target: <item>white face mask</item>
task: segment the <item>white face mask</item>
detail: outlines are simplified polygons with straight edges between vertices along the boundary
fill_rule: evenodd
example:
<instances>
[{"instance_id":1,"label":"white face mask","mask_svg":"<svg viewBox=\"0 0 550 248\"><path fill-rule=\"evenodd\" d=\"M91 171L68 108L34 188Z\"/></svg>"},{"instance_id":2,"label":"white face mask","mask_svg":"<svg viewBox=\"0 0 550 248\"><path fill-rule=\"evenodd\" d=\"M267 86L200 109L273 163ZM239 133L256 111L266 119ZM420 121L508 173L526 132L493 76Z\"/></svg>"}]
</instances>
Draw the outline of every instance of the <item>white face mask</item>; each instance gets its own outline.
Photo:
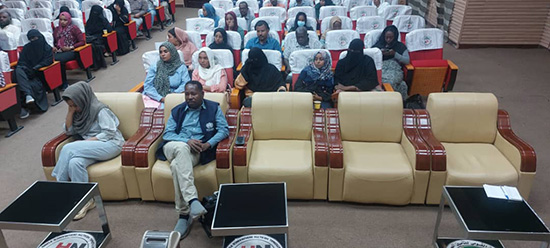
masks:
<instances>
[{"instance_id":1,"label":"white face mask","mask_svg":"<svg viewBox=\"0 0 550 248\"><path fill-rule=\"evenodd\" d=\"M298 27L302 27L305 26L306 22L305 24L305 21L297 21L297 23Z\"/></svg>"}]
</instances>

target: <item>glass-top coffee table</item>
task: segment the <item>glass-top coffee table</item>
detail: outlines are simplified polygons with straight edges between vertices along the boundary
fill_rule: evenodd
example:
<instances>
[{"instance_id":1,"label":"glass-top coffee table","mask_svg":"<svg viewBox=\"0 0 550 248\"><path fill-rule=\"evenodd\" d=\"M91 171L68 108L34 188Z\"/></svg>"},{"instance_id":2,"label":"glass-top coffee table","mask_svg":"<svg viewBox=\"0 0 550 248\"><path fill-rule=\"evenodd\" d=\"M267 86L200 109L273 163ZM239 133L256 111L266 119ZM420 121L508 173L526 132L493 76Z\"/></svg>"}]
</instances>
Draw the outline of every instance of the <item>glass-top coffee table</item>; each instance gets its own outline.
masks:
<instances>
[{"instance_id":1,"label":"glass-top coffee table","mask_svg":"<svg viewBox=\"0 0 550 248\"><path fill-rule=\"evenodd\" d=\"M249 236L245 238L240 237L243 235L259 235L258 238L264 238L268 243L270 238L279 241L282 247L286 247L287 242L288 224L287 202L286 191L286 183L282 182L280 183L258 183L224 184L220 185L218 199L212 223L211 231L213 236L225 236L224 247L227 247L234 240L253 238L255 236Z\"/></svg>"},{"instance_id":2,"label":"glass-top coffee table","mask_svg":"<svg viewBox=\"0 0 550 248\"><path fill-rule=\"evenodd\" d=\"M435 247L445 247L455 241L464 239L480 241L491 245L495 247L504 247L499 240L520 240L539 241L543 242L541 247L547 247L550 242L550 232L546 225L533 210L525 200L519 201L515 201L500 199L488 198L485 193L483 187L445 186L442 195L435 227L433 238L433 243ZM442 238L438 236L438 231L446 200L465 234L460 238Z\"/></svg>"},{"instance_id":3,"label":"glass-top coffee table","mask_svg":"<svg viewBox=\"0 0 550 248\"><path fill-rule=\"evenodd\" d=\"M73 219L78 212L87 202L93 198L96 204L102 226L102 231L77 231L89 234L95 238L96 247L103 247L111 237L107 218L97 183L81 183L65 182L43 181L36 181L20 195L7 207L0 214L0 248L8 247L1 230L4 229L23 230L51 232L42 243L46 242L59 236L72 232L64 229Z\"/></svg>"}]
</instances>

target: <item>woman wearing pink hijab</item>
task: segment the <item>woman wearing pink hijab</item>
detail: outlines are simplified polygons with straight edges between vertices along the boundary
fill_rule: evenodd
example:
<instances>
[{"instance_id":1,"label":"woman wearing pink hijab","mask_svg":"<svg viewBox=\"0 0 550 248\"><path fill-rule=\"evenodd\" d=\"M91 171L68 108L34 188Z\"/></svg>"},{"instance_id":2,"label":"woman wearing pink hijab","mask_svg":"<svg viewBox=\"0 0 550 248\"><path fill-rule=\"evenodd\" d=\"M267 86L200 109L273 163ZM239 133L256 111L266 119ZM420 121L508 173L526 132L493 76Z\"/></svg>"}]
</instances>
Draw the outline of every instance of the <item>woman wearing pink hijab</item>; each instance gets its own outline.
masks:
<instances>
[{"instance_id":1,"label":"woman wearing pink hijab","mask_svg":"<svg viewBox=\"0 0 550 248\"><path fill-rule=\"evenodd\" d=\"M81 31L77 26L72 24L71 15L67 12L61 12L59 16L59 26L55 27L53 34L54 38L54 45L53 49L55 58L56 61L60 61L62 74L62 82L63 80L62 89L66 89L68 85L66 77L65 64L67 62L76 59L75 54L73 50L77 47L85 45L84 37Z\"/></svg>"},{"instance_id":2,"label":"woman wearing pink hijab","mask_svg":"<svg viewBox=\"0 0 550 248\"><path fill-rule=\"evenodd\" d=\"M183 30L179 28L175 27L168 31L168 41L174 45L176 49L182 51L184 59L184 63L188 68L190 76L194 69L192 65L192 54L198 50L196 46L190 41L187 33Z\"/></svg>"}]
</instances>

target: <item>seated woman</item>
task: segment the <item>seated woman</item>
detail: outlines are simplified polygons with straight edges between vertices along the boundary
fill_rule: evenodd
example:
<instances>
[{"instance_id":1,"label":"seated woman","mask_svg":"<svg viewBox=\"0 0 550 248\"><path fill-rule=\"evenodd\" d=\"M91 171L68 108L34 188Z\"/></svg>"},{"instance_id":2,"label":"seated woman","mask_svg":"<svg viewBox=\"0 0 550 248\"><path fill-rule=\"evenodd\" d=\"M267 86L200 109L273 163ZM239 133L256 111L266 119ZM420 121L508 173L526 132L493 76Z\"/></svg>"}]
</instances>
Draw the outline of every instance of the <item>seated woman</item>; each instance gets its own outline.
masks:
<instances>
[{"instance_id":1,"label":"seated woman","mask_svg":"<svg viewBox=\"0 0 550 248\"><path fill-rule=\"evenodd\" d=\"M307 25L307 15L303 12L298 12L296 15L294 22L294 26L288 31L290 32L294 32L299 27L306 27L307 30L313 30L313 28L312 27ZM315 23L314 25L316 25Z\"/></svg>"},{"instance_id":2,"label":"seated woman","mask_svg":"<svg viewBox=\"0 0 550 248\"><path fill-rule=\"evenodd\" d=\"M214 30L214 42L211 43L208 47L211 49L225 49L231 51L233 54L233 50L232 48L228 43L227 32L222 28L218 28Z\"/></svg>"},{"instance_id":3,"label":"seated woman","mask_svg":"<svg viewBox=\"0 0 550 248\"><path fill-rule=\"evenodd\" d=\"M37 72L39 68L52 64L53 60L53 55L52 48L45 40L44 36L37 29L32 29L26 34L29 41L23 48L20 54L17 66L15 70L15 75L23 101L20 117L25 118L29 116L29 112L27 108L34 104L39 111L46 111L48 108L48 102L45 90L41 81L38 77Z\"/></svg>"},{"instance_id":4,"label":"seated woman","mask_svg":"<svg viewBox=\"0 0 550 248\"><path fill-rule=\"evenodd\" d=\"M216 15L215 8L209 3L205 3L202 7L202 13L200 14L200 18L201 17L209 18L214 20L214 26L215 28L218 26L219 16Z\"/></svg>"},{"instance_id":5,"label":"seated woman","mask_svg":"<svg viewBox=\"0 0 550 248\"><path fill-rule=\"evenodd\" d=\"M358 39L354 39L350 44L346 57L338 61L335 69L334 78L336 92L347 91L362 91L381 90L378 80L377 73L373 59L368 56L363 54L364 44L362 40Z\"/></svg>"},{"instance_id":6,"label":"seated woman","mask_svg":"<svg viewBox=\"0 0 550 248\"><path fill-rule=\"evenodd\" d=\"M341 30L342 26L342 22L341 18L337 16L333 16L330 20L328 29L322 34L320 41L324 48L324 46L325 42L327 33L332 30Z\"/></svg>"},{"instance_id":7,"label":"seated woman","mask_svg":"<svg viewBox=\"0 0 550 248\"><path fill-rule=\"evenodd\" d=\"M152 64L149 68L144 84L143 98L145 107L156 108L163 108L165 96L170 93L184 93L185 85L190 79L185 64L183 64L175 47L169 42L164 42L159 48L159 53L160 59L156 64Z\"/></svg>"},{"instance_id":8,"label":"seated woman","mask_svg":"<svg viewBox=\"0 0 550 248\"><path fill-rule=\"evenodd\" d=\"M373 47L381 49L383 55L382 76L382 81L386 83L390 83L394 90L401 93L404 101L408 96L408 86L403 80L404 75L402 66L410 63L407 47L397 39L400 35L397 28L393 25L392 25L385 28L381 34L379 39Z\"/></svg>"},{"instance_id":9,"label":"seated woman","mask_svg":"<svg viewBox=\"0 0 550 248\"><path fill-rule=\"evenodd\" d=\"M334 6L334 2L333 4L332 0L321 0L314 6L316 14L316 19L319 19L320 12L320 8L324 6Z\"/></svg>"},{"instance_id":10,"label":"seated woman","mask_svg":"<svg viewBox=\"0 0 550 248\"><path fill-rule=\"evenodd\" d=\"M85 29L86 35L86 42L92 45L93 59L93 70L98 70L101 68L108 68L103 54L105 47L103 36L104 30L111 33L112 29L111 25L108 21L103 14L103 8L98 5L94 5L91 9L89 18L86 23Z\"/></svg>"},{"instance_id":11,"label":"seated woman","mask_svg":"<svg viewBox=\"0 0 550 248\"><path fill-rule=\"evenodd\" d=\"M72 18L68 12L61 12L59 20L59 26L56 27L53 32L54 40L54 46L53 48L55 60L60 62L61 66L62 78L62 89L67 89L68 83L66 77L65 63L72 60L76 59L76 56L73 50L77 47L85 45L85 42L81 30L77 26L72 24L71 20Z\"/></svg>"},{"instance_id":12,"label":"seated woman","mask_svg":"<svg viewBox=\"0 0 550 248\"><path fill-rule=\"evenodd\" d=\"M333 107L331 98L334 88L334 81L333 74L331 70L331 63L330 54L324 50L320 50L314 57L312 62L302 70L294 86L294 90L300 92L309 92L313 94L313 100L317 101L321 101L321 107L324 109Z\"/></svg>"},{"instance_id":13,"label":"seated woman","mask_svg":"<svg viewBox=\"0 0 550 248\"><path fill-rule=\"evenodd\" d=\"M168 31L168 41L176 47L176 49L182 51L184 60L184 64L186 65L190 76L194 68L193 69L192 61L192 57L193 53L197 51L197 47L190 41L187 33L183 30L177 27L174 27Z\"/></svg>"},{"instance_id":14,"label":"seated woman","mask_svg":"<svg viewBox=\"0 0 550 248\"><path fill-rule=\"evenodd\" d=\"M95 95L88 83L80 81L67 88L62 96L68 105L68 110L63 128L66 135L77 136L82 140L69 143L63 146L56 164L51 175L58 180L56 181L89 182L87 167L97 162L112 159L120 154L125 141L121 133L118 128L119 121L116 115L110 110L108 106L100 102ZM96 206L92 198L78 213L74 219L77 220L85 217L87 211Z\"/></svg>"},{"instance_id":15,"label":"seated woman","mask_svg":"<svg viewBox=\"0 0 550 248\"><path fill-rule=\"evenodd\" d=\"M240 27L238 25L237 17L235 13L232 11L230 11L225 14L225 27L224 27L226 31L235 31L239 33L241 37L241 40L243 43L244 39L244 30ZM242 49L243 45L241 42L241 47Z\"/></svg>"},{"instance_id":16,"label":"seated woman","mask_svg":"<svg viewBox=\"0 0 550 248\"><path fill-rule=\"evenodd\" d=\"M192 81L199 81L203 86L204 91L209 92L225 92L227 87L227 81L228 83L227 75L224 68L218 64L213 53L211 49L204 47L199 50L198 60L199 64L199 68L195 69L192 75Z\"/></svg>"},{"instance_id":17,"label":"seated woman","mask_svg":"<svg viewBox=\"0 0 550 248\"><path fill-rule=\"evenodd\" d=\"M116 54L119 55L124 55L130 52L130 46L129 35L128 30L125 24L129 23L129 15L128 11L125 7L124 0L115 0L113 4L108 7L112 14L112 25L113 29L117 32L117 40L118 48Z\"/></svg>"},{"instance_id":18,"label":"seated woman","mask_svg":"<svg viewBox=\"0 0 550 248\"><path fill-rule=\"evenodd\" d=\"M59 19L60 15L59 14L63 12L65 12L69 13L69 16L70 14L72 18L72 14L70 13L70 9L66 6L61 6L59 12L59 13L55 19L57 19L55 20Z\"/></svg>"},{"instance_id":19,"label":"seated woman","mask_svg":"<svg viewBox=\"0 0 550 248\"><path fill-rule=\"evenodd\" d=\"M280 71L273 65L269 63L266 56L260 48L254 47L249 51L247 60L235 82L235 87L240 90L244 90L246 97L243 102L244 107L250 107L251 103L251 97L254 92L265 92L286 91L285 81L284 81Z\"/></svg>"}]
</instances>

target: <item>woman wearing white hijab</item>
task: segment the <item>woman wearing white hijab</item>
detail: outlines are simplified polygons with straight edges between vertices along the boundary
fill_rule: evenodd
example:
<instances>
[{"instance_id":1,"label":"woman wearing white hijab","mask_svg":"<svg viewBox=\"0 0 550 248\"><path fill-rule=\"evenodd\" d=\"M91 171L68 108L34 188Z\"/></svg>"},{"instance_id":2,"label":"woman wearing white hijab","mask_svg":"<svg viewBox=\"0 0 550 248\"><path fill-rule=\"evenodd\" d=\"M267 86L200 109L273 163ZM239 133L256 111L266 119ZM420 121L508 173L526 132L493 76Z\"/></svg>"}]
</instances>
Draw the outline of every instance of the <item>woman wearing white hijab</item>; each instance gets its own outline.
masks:
<instances>
[{"instance_id":1,"label":"woman wearing white hijab","mask_svg":"<svg viewBox=\"0 0 550 248\"><path fill-rule=\"evenodd\" d=\"M211 49L207 47L202 47L198 52L198 58L199 66L194 71L192 75L192 80L200 82L203 86L204 91L209 92L225 92L227 87L227 75L223 67L217 62L213 53Z\"/></svg>"}]
</instances>

